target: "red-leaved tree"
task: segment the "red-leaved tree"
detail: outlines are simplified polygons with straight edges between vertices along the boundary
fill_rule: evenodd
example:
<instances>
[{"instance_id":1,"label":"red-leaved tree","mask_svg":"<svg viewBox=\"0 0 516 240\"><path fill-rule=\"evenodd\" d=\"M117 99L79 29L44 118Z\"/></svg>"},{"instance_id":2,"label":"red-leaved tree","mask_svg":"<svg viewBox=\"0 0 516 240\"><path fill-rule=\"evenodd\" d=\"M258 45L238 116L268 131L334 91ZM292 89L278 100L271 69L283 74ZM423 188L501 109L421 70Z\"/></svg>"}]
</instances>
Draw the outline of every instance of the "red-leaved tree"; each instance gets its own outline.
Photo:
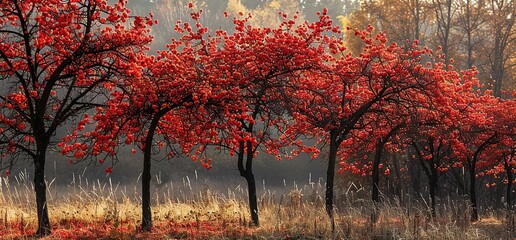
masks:
<instances>
[{"instance_id":1,"label":"red-leaved tree","mask_svg":"<svg viewBox=\"0 0 516 240\"><path fill-rule=\"evenodd\" d=\"M153 24L151 18L129 17L129 10L125 8L125 1L120 1L113 5L109 5L107 0L46 1L28 0L6 0L0 2L0 109L0 141L2 156L2 166L9 168L22 156L26 156L34 165L34 187L36 196L38 223L36 235L46 235L51 232L46 195L46 186L44 178L47 148L56 142L53 138L58 130L69 120L103 103L109 96L110 89L119 84L124 77L138 75L140 70L138 59L150 41L148 26Z\"/></svg>"},{"instance_id":2,"label":"red-leaved tree","mask_svg":"<svg viewBox=\"0 0 516 240\"><path fill-rule=\"evenodd\" d=\"M409 116L411 120L408 128L409 130L406 136L405 143L412 147L413 152L410 158L418 162L419 166L427 177L430 197L430 203L429 216L436 217L436 197L439 186L439 179L452 167L456 166L459 159L456 153L458 141L456 140L459 135L459 130L456 128L462 124L460 120L465 110L469 108L468 104L471 90L474 83L473 77L476 71L473 69L465 71L461 74L453 70L452 65L444 65L445 60L438 58L433 66L432 71L428 73L428 77L435 79L436 83L434 87L438 90L432 95L418 96L425 101L417 101L414 106L415 112Z\"/></svg>"},{"instance_id":3,"label":"red-leaved tree","mask_svg":"<svg viewBox=\"0 0 516 240\"><path fill-rule=\"evenodd\" d=\"M346 148L340 149L338 155L341 159L340 163L341 167L340 172L348 172L365 176L371 176L371 198L374 205L374 210L370 219L374 222L377 222L379 209L378 204L380 201L380 177L382 174L386 176L390 175L391 169L387 167L386 161L382 161L385 151L395 151L399 152L402 142L398 140L399 136L403 136L405 127L409 125L410 120L407 115L409 109L405 107L410 105L401 98L399 98L391 104L385 104L383 109L380 111L368 113L357 123L356 128L349 133L350 138L354 139L353 144ZM373 161L368 157L373 154Z\"/></svg>"},{"instance_id":4,"label":"red-leaved tree","mask_svg":"<svg viewBox=\"0 0 516 240\"><path fill-rule=\"evenodd\" d=\"M205 148L194 148L198 145L205 145L218 139L218 129L226 125L216 125L215 119L224 108L229 96L233 98L231 83L219 74L223 68L217 46L219 42L217 37L211 38L207 36L207 30L198 22L201 12L191 12L195 27L186 22L178 22L174 30L183 35L178 39L173 39L167 46L168 50L159 51L157 57L145 57L144 74L124 79L124 84L113 91L105 107L98 107L91 123L88 118L81 121L72 135L66 136L61 144L63 154L73 155L79 160L86 156L97 163L104 163L106 159L111 160L111 164L105 171L109 173L116 162L116 153L121 145L136 145L143 153L142 188L142 231L150 231L152 227L151 196L150 189L152 159L155 148L167 148L167 157L171 158L178 153L183 153L195 160L199 159L205 167L210 168L210 159L197 156L203 152ZM94 124L94 130L81 132L88 123Z\"/></svg>"},{"instance_id":5,"label":"red-leaved tree","mask_svg":"<svg viewBox=\"0 0 516 240\"><path fill-rule=\"evenodd\" d=\"M224 128L219 142L214 144L229 149L232 156L237 154L237 165L240 175L245 178L248 186L248 198L252 225L259 226L259 218L255 179L252 167L254 159L260 151L273 155L278 159L286 158L290 159L301 151L317 154L317 149L303 146L302 142L297 140L298 132L290 132L291 118L286 107L284 89L295 79L310 76L312 71L320 71L320 58L325 55L324 48L320 48L317 42L324 32L331 32L332 26L327 22L327 18L321 18L317 23L296 23L297 15L288 20L286 14L281 13L283 18L282 23L275 28L265 28L253 26L248 23L250 15L242 19L234 19L235 29L234 34L225 34L223 40L220 53L225 79L239 87L233 93L233 100L227 103L226 110L222 118L224 126L233 126Z\"/></svg>"},{"instance_id":6,"label":"red-leaved tree","mask_svg":"<svg viewBox=\"0 0 516 240\"><path fill-rule=\"evenodd\" d=\"M405 97L409 92L416 91L432 94L437 91L434 85L435 80L428 75L434 70L421 65L421 56L430 52L428 49L419 47L416 42L406 50L394 44L387 44L387 37L382 33L372 37L372 26L364 31L355 31L355 35L363 40L365 47L358 57L344 51L342 39L333 38L328 46L328 52L334 54L324 58L326 70L316 77L308 78L301 78L289 92L292 100L290 106L299 130L317 136L322 136L322 140L329 145L328 164L326 186L326 210L330 217L333 217L333 190L336 160L339 149L351 147L355 140L350 136L350 132L358 128L365 115L382 111L387 103L396 101L396 99Z\"/></svg>"}]
</instances>

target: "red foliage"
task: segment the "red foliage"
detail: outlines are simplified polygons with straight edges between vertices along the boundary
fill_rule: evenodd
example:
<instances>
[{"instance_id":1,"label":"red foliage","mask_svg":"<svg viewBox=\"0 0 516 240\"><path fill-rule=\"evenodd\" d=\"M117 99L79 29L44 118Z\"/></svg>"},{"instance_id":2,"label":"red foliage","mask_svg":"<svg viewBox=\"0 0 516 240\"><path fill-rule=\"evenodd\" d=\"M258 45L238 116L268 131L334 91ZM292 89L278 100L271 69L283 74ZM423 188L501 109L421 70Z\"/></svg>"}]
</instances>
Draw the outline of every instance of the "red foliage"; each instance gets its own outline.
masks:
<instances>
[{"instance_id":1,"label":"red foliage","mask_svg":"<svg viewBox=\"0 0 516 240\"><path fill-rule=\"evenodd\" d=\"M39 224L38 234L44 235L49 233L50 229L45 192L44 170L48 146L55 143L51 139L67 121L77 118L85 112L103 104L107 99L110 93L126 82L126 78L134 78L142 75L140 64L145 63L149 58L144 55L152 38L149 34L149 26L153 24L151 17L129 17L130 10L125 7L126 1L119 1L111 5L105 0L42 1L38 0L0 1L0 87L3 91L0 97L0 144L1 160L7 159L12 165L20 153L30 157L35 167L34 180L38 210ZM69 153L80 159L87 155L86 148L81 143L68 146L61 144L64 153ZM77 129L66 138L74 138L90 121L87 115L78 124Z\"/></svg>"}]
</instances>

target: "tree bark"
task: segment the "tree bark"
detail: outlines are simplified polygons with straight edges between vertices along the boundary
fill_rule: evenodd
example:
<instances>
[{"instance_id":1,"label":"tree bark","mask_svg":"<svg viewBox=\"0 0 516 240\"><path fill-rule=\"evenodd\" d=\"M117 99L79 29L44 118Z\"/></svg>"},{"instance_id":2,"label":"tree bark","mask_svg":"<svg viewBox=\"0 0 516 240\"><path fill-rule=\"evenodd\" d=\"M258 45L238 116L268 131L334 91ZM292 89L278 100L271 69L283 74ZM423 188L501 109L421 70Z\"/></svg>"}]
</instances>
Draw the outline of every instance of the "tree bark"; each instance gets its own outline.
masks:
<instances>
[{"instance_id":1,"label":"tree bark","mask_svg":"<svg viewBox=\"0 0 516 240\"><path fill-rule=\"evenodd\" d=\"M372 185L373 183L372 190L372 199L375 204L379 202L379 179L380 175L379 171L379 167L381 160L383 149L385 145L389 140L397 131L403 127L403 124L399 124L392 128L386 136L378 139L376 145L374 161L373 165L372 180L373 180Z\"/></svg>"},{"instance_id":2,"label":"tree bark","mask_svg":"<svg viewBox=\"0 0 516 240\"><path fill-rule=\"evenodd\" d=\"M476 182L475 171L475 167L474 167L469 171L470 175L470 198L472 211L471 216L471 222L478 221L478 211L477 206L476 187Z\"/></svg>"},{"instance_id":3,"label":"tree bark","mask_svg":"<svg viewBox=\"0 0 516 240\"><path fill-rule=\"evenodd\" d=\"M420 0L415 0L414 21L415 26L414 39L419 40L420 40L420 25L421 19L420 21L421 11L421 7Z\"/></svg>"},{"instance_id":4,"label":"tree bark","mask_svg":"<svg viewBox=\"0 0 516 240\"><path fill-rule=\"evenodd\" d=\"M377 141L375 155L373 164L372 175L372 200L375 204L379 202L379 165L381 161L381 157L384 144L384 140L383 142L381 138Z\"/></svg>"},{"instance_id":5,"label":"tree bark","mask_svg":"<svg viewBox=\"0 0 516 240\"><path fill-rule=\"evenodd\" d=\"M470 198L472 211L471 216L471 221L478 221L478 211L477 207L476 188L476 183L475 185L476 177L475 179L476 171L476 164L480 155L485 148L498 136L495 132L494 134L480 145L475 152L472 159L468 159L469 168L470 176Z\"/></svg>"},{"instance_id":6,"label":"tree bark","mask_svg":"<svg viewBox=\"0 0 516 240\"><path fill-rule=\"evenodd\" d=\"M395 191L396 197L397 195L401 203L405 202L404 201L404 197L402 195L402 190L404 189L403 185L404 185L401 181L401 179L400 164L396 153L392 155L393 167L395 174L395 181L396 179L395 186L396 187Z\"/></svg>"},{"instance_id":7,"label":"tree bark","mask_svg":"<svg viewBox=\"0 0 516 240\"><path fill-rule=\"evenodd\" d=\"M253 147L252 142L248 141L247 142L241 141L238 152L238 169L241 176L245 178L248 185L248 197L249 207L251 218L251 225L255 226L259 226L259 219L257 199L256 189L256 185L253 172L252 171L252 166L254 155ZM245 168L244 165L244 155L245 155L245 164ZM245 153L244 149L246 149L247 153L246 156Z\"/></svg>"},{"instance_id":8,"label":"tree bark","mask_svg":"<svg viewBox=\"0 0 516 240\"><path fill-rule=\"evenodd\" d=\"M248 141L247 142L247 149L246 170L246 174L245 178L248 184L249 198L249 202L252 224L254 226L259 226L259 222L258 207L257 200L256 187L254 175L252 170L252 166L254 155L253 147L252 142Z\"/></svg>"},{"instance_id":9,"label":"tree bark","mask_svg":"<svg viewBox=\"0 0 516 240\"><path fill-rule=\"evenodd\" d=\"M436 159L436 153L438 153L441 145L439 145L438 149L434 151L433 140L431 137L428 141L429 145L429 151L432 155L432 159L428 161L424 159L424 158L416 142L412 143L412 145L414 148L415 152L418 157L420 165L422 169L426 175L428 179L429 190L430 198L430 217L435 219L436 215L436 197L439 177L439 173L436 168L439 163Z\"/></svg>"},{"instance_id":10,"label":"tree bark","mask_svg":"<svg viewBox=\"0 0 516 240\"><path fill-rule=\"evenodd\" d=\"M51 228L49 219L47 202L46 195L45 169L46 157L46 152L48 145L48 140L42 140L37 142L37 150L36 159L34 159L34 187L36 195L37 213L38 220L38 224L36 234L38 236L45 236L51 234Z\"/></svg>"},{"instance_id":11,"label":"tree bark","mask_svg":"<svg viewBox=\"0 0 516 240\"><path fill-rule=\"evenodd\" d=\"M325 201L326 211L330 218L333 219L333 210L334 204L333 200L334 196L334 183L335 169L336 159L338 147L337 136L338 136L337 132L332 130L330 133L330 146L329 159L328 163L326 184Z\"/></svg>"},{"instance_id":12,"label":"tree bark","mask_svg":"<svg viewBox=\"0 0 516 240\"><path fill-rule=\"evenodd\" d=\"M377 142L376 147L375 155L373 164L372 175L372 194L373 208L373 212L371 217L372 223L376 223L378 219L379 209L378 203L380 202L379 195L379 166L381 159L382 152L384 144L384 142L381 137Z\"/></svg>"},{"instance_id":13,"label":"tree bark","mask_svg":"<svg viewBox=\"0 0 516 240\"><path fill-rule=\"evenodd\" d=\"M439 40L439 44L442 48L442 52L445 56L445 64L448 65L450 61L449 51L450 43L449 45L450 39L450 33L452 29L452 18L453 12L452 8L453 8L452 0L445 0L444 3L440 0L432 0L432 6L434 10L437 27L436 33Z\"/></svg>"},{"instance_id":14,"label":"tree bark","mask_svg":"<svg viewBox=\"0 0 516 240\"><path fill-rule=\"evenodd\" d=\"M256 186L254 176L252 172L250 172L245 178L247 182L249 194L248 199L250 209L251 219L251 224L254 226L259 226L258 204L257 201Z\"/></svg>"},{"instance_id":15,"label":"tree bark","mask_svg":"<svg viewBox=\"0 0 516 240\"><path fill-rule=\"evenodd\" d=\"M433 173L429 180L429 187L431 202L431 214L430 212L431 217L435 219L436 217L436 202L437 184L438 178L434 176L434 174Z\"/></svg>"},{"instance_id":16,"label":"tree bark","mask_svg":"<svg viewBox=\"0 0 516 240\"><path fill-rule=\"evenodd\" d=\"M512 209L512 184L514 177L512 171L512 167L510 163L512 160L515 153L514 150L513 151L511 154L510 160L506 161L504 158L504 166L507 177L507 181L506 195L506 199L507 209L509 213Z\"/></svg>"},{"instance_id":17,"label":"tree bark","mask_svg":"<svg viewBox=\"0 0 516 240\"><path fill-rule=\"evenodd\" d=\"M149 127L145 141L143 161L142 182L142 218L141 231L147 232L152 230L152 223L151 200L150 186L151 176L151 164L152 146L154 134L157 127L160 119L164 113L156 113L153 118Z\"/></svg>"},{"instance_id":18,"label":"tree bark","mask_svg":"<svg viewBox=\"0 0 516 240\"><path fill-rule=\"evenodd\" d=\"M410 185L414 196L419 196L421 192L421 169L423 166L414 161L409 161L408 164L408 168L410 179ZM411 152L413 151L408 147L407 148L407 155L409 156L414 153L419 156L417 153L417 150L414 149L415 152Z\"/></svg>"}]
</instances>

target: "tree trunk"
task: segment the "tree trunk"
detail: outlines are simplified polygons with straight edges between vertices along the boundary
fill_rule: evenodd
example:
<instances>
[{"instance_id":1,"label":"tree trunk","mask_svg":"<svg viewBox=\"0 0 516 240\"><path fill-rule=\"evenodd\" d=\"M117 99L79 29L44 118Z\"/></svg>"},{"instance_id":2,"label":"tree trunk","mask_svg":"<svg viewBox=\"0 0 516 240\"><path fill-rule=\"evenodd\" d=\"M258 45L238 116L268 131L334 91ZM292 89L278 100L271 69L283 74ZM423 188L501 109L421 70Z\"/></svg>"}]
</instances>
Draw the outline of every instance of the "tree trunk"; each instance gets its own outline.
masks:
<instances>
[{"instance_id":1,"label":"tree trunk","mask_svg":"<svg viewBox=\"0 0 516 240\"><path fill-rule=\"evenodd\" d=\"M142 219L141 230L145 232L151 231L152 227L152 216L150 198L150 187L151 175L150 171L151 165L150 157L144 152L144 159L142 177Z\"/></svg>"},{"instance_id":2,"label":"tree trunk","mask_svg":"<svg viewBox=\"0 0 516 240\"><path fill-rule=\"evenodd\" d=\"M327 172L326 186L325 199L326 211L330 218L333 219L333 209L334 205L333 201L334 195L334 180L335 170L336 158L338 149L338 145L337 138L338 135L336 131L330 131L330 148L328 165Z\"/></svg>"},{"instance_id":3,"label":"tree trunk","mask_svg":"<svg viewBox=\"0 0 516 240\"><path fill-rule=\"evenodd\" d=\"M372 175L372 194L373 208L373 212L371 217L372 223L376 223L378 219L379 209L378 203L380 202L379 195L379 164L380 164L383 147L384 143L381 138L377 140L375 155L373 164Z\"/></svg>"},{"instance_id":4,"label":"tree trunk","mask_svg":"<svg viewBox=\"0 0 516 240\"><path fill-rule=\"evenodd\" d=\"M430 213L431 217L435 219L436 217L436 202L437 184L438 179L433 173L429 180L429 187L431 202L431 211Z\"/></svg>"},{"instance_id":5,"label":"tree trunk","mask_svg":"<svg viewBox=\"0 0 516 240\"><path fill-rule=\"evenodd\" d=\"M142 182L142 218L141 231L147 232L152 230L152 223L151 200L150 186L151 178L151 164L152 146L154 134L157 127L160 119L164 113L156 113L153 118L149 127L145 141L143 161Z\"/></svg>"},{"instance_id":6,"label":"tree trunk","mask_svg":"<svg viewBox=\"0 0 516 240\"><path fill-rule=\"evenodd\" d=\"M246 182L247 180L249 194L248 198L250 210L251 218L251 224L254 226L259 226L258 204L257 201L256 186L254 176L252 172L250 172L245 176Z\"/></svg>"},{"instance_id":7,"label":"tree trunk","mask_svg":"<svg viewBox=\"0 0 516 240\"><path fill-rule=\"evenodd\" d=\"M419 40L420 40L420 23L421 9L420 0L416 0L415 3L414 21L415 26L414 39ZM423 44L422 42L421 44Z\"/></svg>"},{"instance_id":8,"label":"tree trunk","mask_svg":"<svg viewBox=\"0 0 516 240\"><path fill-rule=\"evenodd\" d=\"M51 228L49 219L47 202L46 195L45 169L46 157L46 150L48 146L48 140L41 140L37 142L37 150L36 159L34 159L34 187L36 195L37 213L38 221L38 225L36 233L37 236L45 236L51 234Z\"/></svg>"},{"instance_id":9,"label":"tree trunk","mask_svg":"<svg viewBox=\"0 0 516 240\"><path fill-rule=\"evenodd\" d=\"M469 172L470 174L470 198L472 211L471 216L471 222L478 221L478 211L477 207L476 188L476 182L475 171L475 167L472 167Z\"/></svg>"},{"instance_id":10,"label":"tree trunk","mask_svg":"<svg viewBox=\"0 0 516 240\"><path fill-rule=\"evenodd\" d=\"M392 155L393 167L395 174L395 178L396 182L395 184L396 190L395 188L396 193L395 193L398 197L400 201L400 203L404 203L404 199L402 195L402 192L404 188L402 184L401 179L400 164L396 153L395 153Z\"/></svg>"},{"instance_id":11,"label":"tree trunk","mask_svg":"<svg viewBox=\"0 0 516 240\"><path fill-rule=\"evenodd\" d=\"M506 198L507 206L508 210L512 210L512 186L513 178L512 173L513 172L509 171L507 173L508 182L506 192Z\"/></svg>"},{"instance_id":12,"label":"tree trunk","mask_svg":"<svg viewBox=\"0 0 516 240\"><path fill-rule=\"evenodd\" d=\"M376 145L372 176L373 183L372 190L372 199L375 206L375 211L376 213L377 204L380 201L379 196L379 185L380 173L379 166L381 161L383 149L385 145L394 134L404 126L404 124L399 124L392 128L386 136L378 139ZM376 223L376 219L374 219L375 221Z\"/></svg>"},{"instance_id":13,"label":"tree trunk","mask_svg":"<svg viewBox=\"0 0 516 240\"><path fill-rule=\"evenodd\" d=\"M506 195L506 199L507 209L509 213L512 209L512 187L513 179L514 179L512 171L512 167L510 163L512 160L514 154L513 152L509 161L508 159L508 161L504 159L504 166L507 177Z\"/></svg>"},{"instance_id":14,"label":"tree trunk","mask_svg":"<svg viewBox=\"0 0 516 240\"><path fill-rule=\"evenodd\" d=\"M259 226L259 222L258 207L257 201L256 186L253 172L252 171L252 166L254 155L253 147L251 141L247 141L247 149L246 170L246 174L245 178L248 184L248 188L249 202L251 217L252 222L250 223L254 226Z\"/></svg>"},{"instance_id":15,"label":"tree trunk","mask_svg":"<svg viewBox=\"0 0 516 240\"><path fill-rule=\"evenodd\" d=\"M475 178L476 172L476 163L478 162L478 158L483 150L496 138L497 134L495 133L480 145L475 152L472 159L468 158L468 164L470 175L470 197L472 210L471 217L471 221L478 221L478 211L477 207L476 188L475 180L477 179Z\"/></svg>"},{"instance_id":16,"label":"tree trunk","mask_svg":"<svg viewBox=\"0 0 516 240\"><path fill-rule=\"evenodd\" d=\"M429 152L432 153L432 157L431 161L425 160L416 142L412 143L412 145L414 148L415 152L418 157L421 168L426 175L428 179L430 199L430 214L429 214L431 218L435 219L436 215L436 196L439 177L439 174L436 168L440 164L436 159L435 153L439 151L440 145L437 150L434 150L433 139L429 137Z\"/></svg>"},{"instance_id":17,"label":"tree trunk","mask_svg":"<svg viewBox=\"0 0 516 240\"><path fill-rule=\"evenodd\" d=\"M409 161L408 164L408 168L410 180L410 185L414 196L419 196L421 192L421 170L422 166L415 161ZM411 148L407 147L407 156L410 157L410 155L415 154L417 155L417 150L412 150Z\"/></svg>"},{"instance_id":18,"label":"tree trunk","mask_svg":"<svg viewBox=\"0 0 516 240\"><path fill-rule=\"evenodd\" d=\"M241 140L238 152L238 169L241 176L245 178L248 185L248 197L249 207L251 218L251 225L255 226L259 226L259 222L258 207L256 189L256 185L253 172L252 171L252 166L254 155L253 147L250 141L245 142ZM245 164L244 168L244 150L247 143L247 152Z\"/></svg>"},{"instance_id":19,"label":"tree trunk","mask_svg":"<svg viewBox=\"0 0 516 240\"><path fill-rule=\"evenodd\" d=\"M379 202L379 165L381 161L381 157L384 144L383 143L382 139L379 139L376 146L375 156L374 159L372 173L372 200L375 204Z\"/></svg>"}]
</instances>

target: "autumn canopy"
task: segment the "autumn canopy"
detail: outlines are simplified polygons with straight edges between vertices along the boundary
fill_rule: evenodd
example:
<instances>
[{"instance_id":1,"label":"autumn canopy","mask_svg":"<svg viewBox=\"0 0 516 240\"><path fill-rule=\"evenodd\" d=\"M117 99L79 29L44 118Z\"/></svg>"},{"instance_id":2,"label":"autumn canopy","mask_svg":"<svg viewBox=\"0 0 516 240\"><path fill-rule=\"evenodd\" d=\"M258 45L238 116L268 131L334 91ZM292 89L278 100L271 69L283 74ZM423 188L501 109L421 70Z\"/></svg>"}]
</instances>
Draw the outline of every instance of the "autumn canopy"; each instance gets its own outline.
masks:
<instances>
[{"instance_id":1,"label":"autumn canopy","mask_svg":"<svg viewBox=\"0 0 516 240\"><path fill-rule=\"evenodd\" d=\"M212 148L225 150L247 182L252 225L260 225L253 162L260 152L281 159L293 159L303 151L313 157L324 156L328 163L326 179L325 210L332 220L334 212L334 182L336 169L372 178L372 200L379 203L380 176L405 170L381 159L388 154L397 154L420 167L428 180L431 215L436 216L436 193L442 177L454 168L465 169L469 174L472 220L478 220L475 179L488 175L505 175L507 207L511 207L512 185L515 181L516 98L495 97L476 78L477 68L454 70L451 60L414 40L402 46L389 41L386 32L376 33L371 24L363 30L348 28L344 30L333 22L325 9L318 13L315 22L300 21L299 16L280 13L281 23L271 28L254 25L249 14L233 18L233 29L229 32L204 27L201 20L202 11L191 10L190 18L176 23L174 30L180 37L172 39L165 48L154 53L148 50L152 39L150 27L157 23L152 16L133 16L123 0L112 5L106 0L71 0L65 1L5 0L0 3L0 136L1 168L8 173L18 160L27 159L33 163L38 220L37 235L49 235L51 230L46 195L45 168L48 152L57 149L73 163L84 161L102 166L107 174L116 171L118 149L128 147L143 153L141 231L152 231L151 191L151 161L156 149L165 150L167 156L185 155L209 169L212 160L204 154ZM351 37L361 48L357 55L347 48Z\"/></svg>"}]
</instances>

